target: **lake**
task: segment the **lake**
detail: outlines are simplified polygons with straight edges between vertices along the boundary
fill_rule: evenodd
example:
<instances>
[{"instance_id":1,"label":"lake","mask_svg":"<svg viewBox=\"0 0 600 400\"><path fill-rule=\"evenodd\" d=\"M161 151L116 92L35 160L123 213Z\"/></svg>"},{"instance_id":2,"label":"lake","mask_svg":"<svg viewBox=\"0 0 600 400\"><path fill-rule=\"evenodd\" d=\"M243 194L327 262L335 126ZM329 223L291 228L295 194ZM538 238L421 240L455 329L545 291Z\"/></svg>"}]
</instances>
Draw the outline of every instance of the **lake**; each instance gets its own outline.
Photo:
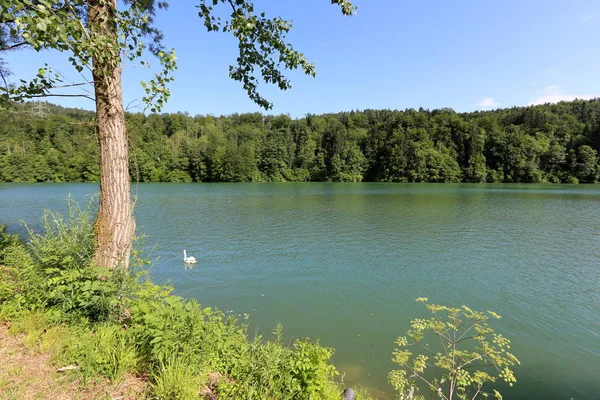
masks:
<instances>
[{"instance_id":1,"label":"lake","mask_svg":"<svg viewBox=\"0 0 600 400\"><path fill-rule=\"evenodd\" d=\"M414 298L427 296L432 303L495 311L504 317L492 326L513 341L512 349L523 365L515 369L518 383L504 393L506 399L600 399L600 186L551 185L387 184L282 183L278 184L135 184L137 230L149 236L144 244L153 256L152 278L157 282L172 282L176 293L237 316L249 314L250 331L268 334L281 321L288 339L295 337L319 338L322 344L336 348L334 359L348 386L359 382L382 400L392 397L387 381L395 339L406 331L411 318L427 317L427 310ZM0 184L0 222L22 232L21 221L38 228L43 208L64 211L68 194L83 203L99 189L95 184ZM193 269L184 269L183 249L200 260Z\"/></svg>"}]
</instances>

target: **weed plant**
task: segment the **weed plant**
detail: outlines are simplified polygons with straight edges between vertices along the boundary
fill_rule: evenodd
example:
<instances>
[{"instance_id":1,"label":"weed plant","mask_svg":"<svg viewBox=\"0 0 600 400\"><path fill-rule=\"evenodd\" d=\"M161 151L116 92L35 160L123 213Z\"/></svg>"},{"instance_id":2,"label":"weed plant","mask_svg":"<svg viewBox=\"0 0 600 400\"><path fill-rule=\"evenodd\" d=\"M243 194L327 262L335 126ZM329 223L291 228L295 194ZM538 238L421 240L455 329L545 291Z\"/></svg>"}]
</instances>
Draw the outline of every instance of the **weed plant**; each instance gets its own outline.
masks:
<instances>
[{"instance_id":1,"label":"weed plant","mask_svg":"<svg viewBox=\"0 0 600 400\"><path fill-rule=\"evenodd\" d=\"M0 320L10 323L11 333L23 335L25 345L37 351L51 354L51 359L58 365L76 365L71 373L86 380L102 377L118 383L126 374L135 374L149 378L153 398L182 400L203 398L236 399L342 399L342 390L334 378L338 373L330 361L334 351L315 342L297 340L288 345L283 344L283 331L280 325L274 330L275 340L267 341L260 336L249 340L246 326L217 310L202 307L194 300L187 300L171 294L172 287L153 284L144 265L148 263L136 248L133 252L130 271L114 271L96 267L91 263L94 245L92 217L94 208L81 209L69 199L66 217L47 211L43 215L41 232L29 230L26 243L7 234L4 228L0 228Z\"/></svg>"}]
</instances>

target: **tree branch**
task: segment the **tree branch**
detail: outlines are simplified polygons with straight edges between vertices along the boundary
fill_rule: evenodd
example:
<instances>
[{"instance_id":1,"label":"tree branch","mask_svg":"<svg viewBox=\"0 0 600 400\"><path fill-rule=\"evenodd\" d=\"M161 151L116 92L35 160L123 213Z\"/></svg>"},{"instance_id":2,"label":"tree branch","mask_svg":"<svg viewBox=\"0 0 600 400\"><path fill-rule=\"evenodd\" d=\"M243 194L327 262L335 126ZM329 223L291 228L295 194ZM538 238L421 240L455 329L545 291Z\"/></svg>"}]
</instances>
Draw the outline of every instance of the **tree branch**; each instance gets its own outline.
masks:
<instances>
[{"instance_id":1,"label":"tree branch","mask_svg":"<svg viewBox=\"0 0 600 400\"><path fill-rule=\"evenodd\" d=\"M81 21L76 11L72 5L71 4L69 0L65 0L65 3L72 13L82 29L88 39L90 39L90 36L86 28Z\"/></svg>"},{"instance_id":2,"label":"tree branch","mask_svg":"<svg viewBox=\"0 0 600 400\"><path fill-rule=\"evenodd\" d=\"M414 376L425 382L428 386L429 388L436 387L432 383L428 381L417 373L416 371L412 370L413 371L413 375L411 376ZM448 400L448 397L443 394L444 393L439 390L436 390L437 393L442 399L447 400Z\"/></svg>"},{"instance_id":3,"label":"tree branch","mask_svg":"<svg viewBox=\"0 0 600 400\"><path fill-rule=\"evenodd\" d=\"M466 330L463 333L459 338L457 342L457 343L461 341L466 334L475 326L483 320L479 319L476 319L474 323Z\"/></svg>"},{"instance_id":4,"label":"tree branch","mask_svg":"<svg viewBox=\"0 0 600 400\"><path fill-rule=\"evenodd\" d=\"M477 395L478 395L481 390L481 387L479 387L477 391L474 395L471 400L475 400Z\"/></svg>"},{"instance_id":5,"label":"tree branch","mask_svg":"<svg viewBox=\"0 0 600 400\"><path fill-rule=\"evenodd\" d=\"M237 13L237 10L232 0L228 0L228 2L231 6L233 10L234 13Z\"/></svg>"},{"instance_id":6,"label":"tree branch","mask_svg":"<svg viewBox=\"0 0 600 400\"><path fill-rule=\"evenodd\" d=\"M24 45L26 45L29 43L24 41L13 45L1 48L0 47L0 51L8 51L13 50Z\"/></svg>"},{"instance_id":7,"label":"tree branch","mask_svg":"<svg viewBox=\"0 0 600 400\"><path fill-rule=\"evenodd\" d=\"M52 89L59 89L63 88L76 87L93 84L93 82L89 81L88 82L76 83L69 84L65 85L57 86L53 86Z\"/></svg>"},{"instance_id":8,"label":"tree branch","mask_svg":"<svg viewBox=\"0 0 600 400\"><path fill-rule=\"evenodd\" d=\"M461 368L464 369L470 368L483 367L496 367L496 365L494 364L483 364L479 365L467 365Z\"/></svg>"},{"instance_id":9,"label":"tree branch","mask_svg":"<svg viewBox=\"0 0 600 400\"><path fill-rule=\"evenodd\" d=\"M46 93L48 94L32 95L27 95L23 97L29 98L33 98L52 97L81 97L86 98L92 101L95 101L95 98L92 97L84 94L56 94Z\"/></svg>"},{"instance_id":10,"label":"tree branch","mask_svg":"<svg viewBox=\"0 0 600 400\"><path fill-rule=\"evenodd\" d=\"M490 354L489 352L487 353L479 354L478 356L471 359L459 365L458 368L460 369L474 361L481 359L489 355Z\"/></svg>"}]
</instances>

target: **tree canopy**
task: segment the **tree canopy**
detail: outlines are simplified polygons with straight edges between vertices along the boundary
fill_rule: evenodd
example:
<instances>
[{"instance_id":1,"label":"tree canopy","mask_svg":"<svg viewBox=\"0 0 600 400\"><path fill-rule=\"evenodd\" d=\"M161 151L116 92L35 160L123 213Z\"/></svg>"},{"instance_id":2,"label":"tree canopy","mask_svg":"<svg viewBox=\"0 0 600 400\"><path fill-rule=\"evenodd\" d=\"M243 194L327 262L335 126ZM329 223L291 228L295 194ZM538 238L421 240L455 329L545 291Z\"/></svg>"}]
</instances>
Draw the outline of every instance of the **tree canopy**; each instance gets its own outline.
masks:
<instances>
[{"instance_id":1,"label":"tree canopy","mask_svg":"<svg viewBox=\"0 0 600 400\"><path fill-rule=\"evenodd\" d=\"M167 84L173 80L172 72L176 67L175 49L165 49L162 41L164 36L154 20L157 9L168 9L168 2L159 0L125 0L122 5L109 12L117 40L112 41L93 32L89 12L107 5L112 8L109 0L24 0L16 2L9 0L0 0L0 104L5 106L11 101L22 101L38 97L63 96L79 96L94 99L94 94L84 88L92 84L91 73L99 73L98 65L93 65L92 59L114 58L150 68L149 55L156 57L162 66L148 82L140 82L147 93L141 100L153 111L159 111L171 95ZM252 0L200 0L196 6L200 20L209 32L224 32L232 34L238 41L239 54L235 63L228 68L231 79L241 82L249 98L265 109L271 108L272 104L259 93L260 80L273 84L282 90L291 89L291 83L283 74L284 69L300 69L308 75L315 75L315 68L304 55L287 42L286 37L292 27L291 21L278 17L271 17L257 10ZM60 71L54 71L50 65L41 65L37 77L16 83L9 80L10 72L7 64L2 60L2 55L18 48L31 48L37 51L48 49L66 52L73 67L81 74L82 80L73 82ZM331 4L338 5L344 15L351 15L356 9L348 0L331 0ZM73 87L83 88L81 92L73 94Z\"/></svg>"},{"instance_id":2,"label":"tree canopy","mask_svg":"<svg viewBox=\"0 0 600 400\"><path fill-rule=\"evenodd\" d=\"M236 114L225 116L174 114L126 114L131 149L130 172L133 180L143 182L244 182L269 181L367 181L390 182L594 182L599 179L600 121L600 100L584 101L459 114L449 109L392 111L388 110L371 110L307 116L295 120L286 115ZM98 181L98 145L93 140L93 113L41 103L29 103L21 106L19 113L0 114L0 180L7 182L22 181Z\"/></svg>"},{"instance_id":3,"label":"tree canopy","mask_svg":"<svg viewBox=\"0 0 600 400\"><path fill-rule=\"evenodd\" d=\"M63 52L84 81L74 82L48 65L42 67L35 78L15 84L6 81L9 74L5 64L1 62L0 107L10 106L14 102L37 97L60 96L82 96L96 101L95 129L99 145L99 166L100 196L98 214L95 223L96 245L94 263L99 266L127 268L135 229L130 197L129 150L123 100L122 71L125 63L136 62L145 66L150 65L142 58L149 52L160 60L162 68L150 81L141 83L147 94L142 99L152 112L159 111L170 94L167 84L174 79L171 73L176 67L174 50L166 51L162 45L162 32L153 24L156 8L167 8L167 2L156 0L25 0L20 1L0 0L0 54L22 46L32 48L37 51L50 49ZM238 40L239 54L236 65L229 66L230 77L243 83L244 88L251 99L266 109L272 105L258 93L258 76L284 90L291 86L281 70L301 68L305 73L314 75L314 66L284 40L291 27L291 22L277 17L269 18L263 13L257 14L252 0L199 0L199 14L208 30L229 32ZM348 0L331 0L348 16L355 9ZM224 18L213 11L220 4L231 6L230 14ZM85 93L73 94L60 91L75 88L83 88ZM93 91L84 88L93 84Z\"/></svg>"}]
</instances>

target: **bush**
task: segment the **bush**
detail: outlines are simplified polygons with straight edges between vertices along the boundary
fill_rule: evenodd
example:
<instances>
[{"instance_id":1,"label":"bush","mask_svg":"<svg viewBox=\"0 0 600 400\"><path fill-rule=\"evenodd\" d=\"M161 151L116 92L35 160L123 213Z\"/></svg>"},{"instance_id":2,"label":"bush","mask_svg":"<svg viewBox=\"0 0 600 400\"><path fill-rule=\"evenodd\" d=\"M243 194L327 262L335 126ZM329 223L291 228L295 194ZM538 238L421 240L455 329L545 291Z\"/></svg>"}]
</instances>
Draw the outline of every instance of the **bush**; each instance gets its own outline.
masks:
<instances>
[{"instance_id":1,"label":"bush","mask_svg":"<svg viewBox=\"0 0 600 400\"><path fill-rule=\"evenodd\" d=\"M154 397L161 399L184 399L198 398L200 392L222 399L311 399L340 400L342 391L334 379L338 373L330 362L333 350L305 340L295 341L289 346L282 345L283 332L280 326L275 329L275 341L264 341L260 335L249 341L246 326L216 310L201 307L197 302L172 295L172 288L153 284L141 267L146 263L137 251L132 252L134 263L131 271L112 271L91 266L94 236L90 207L83 211L71 200L67 217L46 211L43 217L43 228L40 233L29 230L28 244L12 241L3 250L5 265L0 272L0 316L12 321L12 333L22 334L27 345L40 352L50 353L54 361L62 365L75 364L79 367L73 373L85 379L104 377L117 382L128 373L138 373L149 378Z\"/></svg>"},{"instance_id":2,"label":"bush","mask_svg":"<svg viewBox=\"0 0 600 400\"><path fill-rule=\"evenodd\" d=\"M62 316L69 318L83 318L93 322L106 321L121 313L119 300L129 277L121 272L92 266L91 262L94 248L94 235L91 217L93 210L90 204L86 210L81 210L75 202L68 199L68 212L66 220L62 215L46 210L43 215L43 231L38 233L28 229L29 237L28 249L32 257L31 267L24 269L29 287L29 305L33 308L41 306L54 309Z\"/></svg>"},{"instance_id":3,"label":"bush","mask_svg":"<svg viewBox=\"0 0 600 400\"><path fill-rule=\"evenodd\" d=\"M5 266L0 265L0 306L10 300L12 301L16 295L22 291L20 283L20 278L17 270L13 268Z\"/></svg>"},{"instance_id":4,"label":"bush","mask_svg":"<svg viewBox=\"0 0 600 400\"><path fill-rule=\"evenodd\" d=\"M341 399L341 389L333 379L337 372L330 362L333 350L305 340L295 341L290 348L281 345L283 334L281 325L274 330L275 340L270 342L263 342L260 336L242 348L242 355L230 363L226 376L230 377L234 382L223 380L217 388L219 397L225 399L262 399L266 398L283 399Z\"/></svg>"},{"instance_id":5,"label":"bush","mask_svg":"<svg viewBox=\"0 0 600 400\"><path fill-rule=\"evenodd\" d=\"M178 364L173 364L172 356L185 360L186 365L196 371L211 371L223 377L213 388L221 399L262 399L266 398L287 399L339 399L341 391L332 379L337 373L329 360L334 351L306 341L296 341L290 348L281 345L282 331L280 327L275 331L276 341L264 342L260 336L248 342L246 327L237 325L234 319L226 319L221 312L201 307L195 300L186 301L179 297L168 294L169 289L149 284L142 284L137 296L131 307L131 327L128 331L135 337L135 342L144 358L145 368L159 370L155 375L155 389L165 393L171 391L183 394L173 380L175 376L182 374ZM181 379L192 380L192 374Z\"/></svg>"},{"instance_id":6,"label":"bush","mask_svg":"<svg viewBox=\"0 0 600 400\"><path fill-rule=\"evenodd\" d=\"M4 251L8 248L17 245L21 243L19 234L12 234L8 233L6 225L0 225L0 264L4 262Z\"/></svg>"},{"instance_id":7,"label":"bush","mask_svg":"<svg viewBox=\"0 0 600 400\"><path fill-rule=\"evenodd\" d=\"M411 322L411 327L406 336L399 337L395 342L399 346L393 353L393 361L402 368L392 371L389 376L390 381L400 399L423 399L433 397L447 400L458 399L472 399L493 397L501 400L501 394L495 389L491 393L484 391L484 385L501 380L511 385L516 381L511 367L519 363L518 359L508 351L510 347L510 341L501 335L494 332L487 322L490 318L499 319L499 315L490 311L486 313L474 311L467 307L453 308L431 304L425 304L434 316L429 319L416 319ZM426 350L426 354L419 354L409 350L414 347ZM431 337L431 342L422 343L426 337ZM421 298L416 301L427 303L427 298ZM423 388L431 393L426 397L423 393Z\"/></svg>"},{"instance_id":8,"label":"bush","mask_svg":"<svg viewBox=\"0 0 600 400\"><path fill-rule=\"evenodd\" d=\"M60 214L45 210L42 219L43 233L37 233L28 228L29 240L29 247L35 261L42 270L51 269L50 274L56 270L74 270L90 264L94 249L94 232L91 217L93 210L91 202L86 210L81 210L77 203L71 199L68 199L68 213L66 219Z\"/></svg>"},{"instance_id":9,"label":"bush","mask_svg":"<svg viewBox=\"0 0 600 400\"><path fill-rule=\"evenodd\" d=\"M0 265L0 307L0 320L6 319L20 312L27 307L28 300L32 294L32 286L25 281L28 275L27 273L33 266L32 258L25 248L21 243L17 243L10 245L1 252L4 258L4 265Z\"/></svg>"},{"instance_id":10,"label":"bush","mask_svg":"<svg viewBox=\"0 0 600 400\"><path fill-rule=\"evenodd\" d=\"M19 235L8 233L6 225L0 225L0 306L21 292L20 277L19 270L15 267L22 262L28 262L27 257L29 256L22 246Z\"/></svg>"}]
</instances>

